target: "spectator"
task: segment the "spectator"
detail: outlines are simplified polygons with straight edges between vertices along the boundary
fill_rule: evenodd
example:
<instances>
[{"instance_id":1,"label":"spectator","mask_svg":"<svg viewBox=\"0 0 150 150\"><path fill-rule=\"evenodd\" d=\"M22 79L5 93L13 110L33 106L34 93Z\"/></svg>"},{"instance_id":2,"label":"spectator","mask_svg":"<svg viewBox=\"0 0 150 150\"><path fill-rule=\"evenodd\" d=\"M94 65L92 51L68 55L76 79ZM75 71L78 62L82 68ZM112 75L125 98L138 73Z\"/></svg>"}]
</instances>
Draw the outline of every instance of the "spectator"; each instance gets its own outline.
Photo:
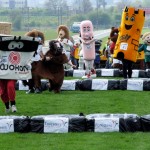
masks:
<instances>
[{"instance_id":1,"label":"spectator","mask_svg":"<svg viewBox=\"0 0 150 150\"><path fill-rule=\"evenodd\" d=\"M145 44L142 44L138 50L138 52L140 52L144 51L145 58L144 58L146 69L150 69L150 32L146 32L142 37L142 39L144 43Z\"/></svg>"},{"instance_id":2,"label":"spectator","mask_svg":"<svg viewBox=\"0 0 150 150\"><path fill-rule=\"evenodd\" d=\"M101 42L103 41L99 40L96 40L95 43L95 56L94 65L95 69L101 68L100 67L100 57L101 51L100 53Z\"/></svg>"},{"instance_id":3,"label":"spectator","mask_svg":"<svg viewBox=\"0 0 150 150\"><path fill-rule=\"evenodd\" d=\"M107 69L111 68L112 62L112 55L111 57L110 46L111 42L110 40L105 50L105 55L107 59L105 67Z\"/></svg>"},{"instance_id":4,"label":"spectator","mask_svg":"<svg viewBox=\"0 0 150 150\"><path fill-rule=\"evenodd\" d=\"M74 64L76 67L77 70L79 66L79 58L80 46L80 42L76 41L78 42L75 42L74 47Z\"/></svg>"}]
</instances>

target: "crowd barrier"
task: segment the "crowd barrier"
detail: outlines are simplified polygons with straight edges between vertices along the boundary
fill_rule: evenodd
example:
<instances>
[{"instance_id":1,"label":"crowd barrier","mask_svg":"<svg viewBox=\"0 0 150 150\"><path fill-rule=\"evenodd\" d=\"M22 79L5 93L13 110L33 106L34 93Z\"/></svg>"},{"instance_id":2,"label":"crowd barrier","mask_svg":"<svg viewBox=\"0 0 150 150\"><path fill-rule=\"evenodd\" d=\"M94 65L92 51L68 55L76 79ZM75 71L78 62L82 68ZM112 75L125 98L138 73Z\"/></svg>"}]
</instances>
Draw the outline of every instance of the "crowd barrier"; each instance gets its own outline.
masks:
<instances>
[{"instance_id":1,"label":"crowd barrier","mask_svg":"<svg viewBox=\"0 0 150 150\"><path fill-rule=\"evenodd\" d=\"M96 77L123 77L123 73L122 70L116 69L96 69ZM144 70L138 70L134 69L132 72L132 77L135 78L150 78L150 69ZM80 77L85 76L85 70L66 70L65 72L65 76L68 77Z\"/></svg>"},{"instance_id":2,"label":"crowd barrier","mask_svg":"<svg viewBox=\"0 0 150 150\"><path fill-rule=\"evenodd\" d=\"M11 132L28 133L30 132L35 133L58 133L79 132L149 132L150 130L150 115L140 116L136 114L93 114L85 115L82 113L78 115L61 114L57 115L42 115L29 117L25 116L0 116L0 133L13 133Z\"/></svg>"},{"instance_id":3,"label":"crowd barrier","mask_svg":"<svg viewBox=\"0 0 150 150\"><path fill-rule=\"evenodd\" d=\"M124 90L141 91L150 91L150 79L146 78L133 78L131 79L81 79L65 80L64 79L63 84L61 88L62 91L69 90L71 91L76 90L86 91L101 90ZM18 81L16 84L16 90L28 90L28 86L23 86L22 81ZM41 80L42 85L41 86L42 91L48 90L48 81L46 80Z\"/></svg>"}]
</instances>

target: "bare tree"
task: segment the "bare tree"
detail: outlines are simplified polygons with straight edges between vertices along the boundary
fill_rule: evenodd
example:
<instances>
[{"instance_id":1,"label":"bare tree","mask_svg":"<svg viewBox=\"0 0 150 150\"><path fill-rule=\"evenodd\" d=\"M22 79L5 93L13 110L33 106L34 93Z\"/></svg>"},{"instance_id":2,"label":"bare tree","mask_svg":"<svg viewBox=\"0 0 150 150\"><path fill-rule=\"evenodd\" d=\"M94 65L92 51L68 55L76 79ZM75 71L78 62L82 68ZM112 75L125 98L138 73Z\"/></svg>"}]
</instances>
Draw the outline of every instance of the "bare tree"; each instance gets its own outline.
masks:
<instances>
[{"instance_id":1,"label":"bare tree","mask_svg":"<svg viewBox=\"0 0 150 150\"><path fill-rule=\"evenodd\" d=\"M77 15L78 14L85 14L93 10L92 4L90 0L74 0L72 7L73 7Z\"/></svg>"}]
</instances>

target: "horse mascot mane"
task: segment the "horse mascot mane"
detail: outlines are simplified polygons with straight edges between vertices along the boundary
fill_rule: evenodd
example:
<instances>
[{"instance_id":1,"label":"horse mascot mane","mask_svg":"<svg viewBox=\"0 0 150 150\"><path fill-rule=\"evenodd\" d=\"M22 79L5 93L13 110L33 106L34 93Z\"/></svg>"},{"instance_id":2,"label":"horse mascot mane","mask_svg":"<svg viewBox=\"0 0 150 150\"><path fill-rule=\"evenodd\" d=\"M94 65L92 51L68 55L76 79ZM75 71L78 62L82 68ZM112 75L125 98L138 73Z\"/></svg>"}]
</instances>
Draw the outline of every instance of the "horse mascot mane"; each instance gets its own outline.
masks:
<instances>
[{"instance_id":1,"label":"horse mascot mane","mask_svg":"<svg viewBox=\"0 0 150 150\"><path fill-rule=\"evenodd\" d=\"M45 41L45 37L44 33L36 29L34 29L30 31L26 33L25 32L25 36L36 37L34 38L39 37L40 37L42 41L42 43L43 45Z\"/></svg>"}]
</instances>

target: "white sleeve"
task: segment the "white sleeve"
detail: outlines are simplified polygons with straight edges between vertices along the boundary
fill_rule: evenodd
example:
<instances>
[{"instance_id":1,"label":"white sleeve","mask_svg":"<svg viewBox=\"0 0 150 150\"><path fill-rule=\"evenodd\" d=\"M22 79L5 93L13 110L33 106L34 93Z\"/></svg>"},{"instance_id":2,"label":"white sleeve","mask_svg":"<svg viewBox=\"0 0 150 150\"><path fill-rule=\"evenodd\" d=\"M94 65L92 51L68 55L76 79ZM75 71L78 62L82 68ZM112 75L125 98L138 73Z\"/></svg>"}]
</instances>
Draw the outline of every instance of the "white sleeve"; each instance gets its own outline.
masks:
<instances>
[{"instance_id":1,"label":"white sleeve","mask_svg":"<svg viewBox=\"0 0 150 150\"><path fill-rule=\"evenodd\" d=\"M37 51L37 52L39 55L42 50L42 45L39 45Z\"/></svg>"}]
</instances>

